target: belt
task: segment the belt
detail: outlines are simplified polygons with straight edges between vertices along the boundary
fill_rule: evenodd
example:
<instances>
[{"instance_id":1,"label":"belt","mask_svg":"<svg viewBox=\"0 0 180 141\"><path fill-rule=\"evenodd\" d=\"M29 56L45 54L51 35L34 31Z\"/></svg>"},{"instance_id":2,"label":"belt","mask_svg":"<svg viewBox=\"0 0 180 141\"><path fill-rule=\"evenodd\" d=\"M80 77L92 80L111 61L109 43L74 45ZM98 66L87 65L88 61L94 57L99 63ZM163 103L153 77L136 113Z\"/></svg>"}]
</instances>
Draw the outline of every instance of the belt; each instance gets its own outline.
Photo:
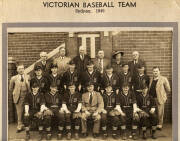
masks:
<instances>
[{"instance_id":1,"label":"belt","mask_svg":"<svg viewBox=\"0 0 180 141\"><path fill-rule=\"evenodd\" d=\"M131 108L131 106L123 106L123 108Z\"/></svg>"},{"instance_id":2,"label":"belt","mask_svg":"<svg viewBox=\"0 0 180 141\"><path fill-rule=\"evenodd\" d=\"M49 107L54 108L58 108L60 106L56 105L52 105Z\"/></svg>"},{"instance_id":3,"label":"belt","mask_svg":"<svg viewBox=\"0 0 180 141\"><path fill-rule=\"evenodd\" d=\"M114 106L107 106L107 108L112 108Z\"/></svg>"}]
</instances>

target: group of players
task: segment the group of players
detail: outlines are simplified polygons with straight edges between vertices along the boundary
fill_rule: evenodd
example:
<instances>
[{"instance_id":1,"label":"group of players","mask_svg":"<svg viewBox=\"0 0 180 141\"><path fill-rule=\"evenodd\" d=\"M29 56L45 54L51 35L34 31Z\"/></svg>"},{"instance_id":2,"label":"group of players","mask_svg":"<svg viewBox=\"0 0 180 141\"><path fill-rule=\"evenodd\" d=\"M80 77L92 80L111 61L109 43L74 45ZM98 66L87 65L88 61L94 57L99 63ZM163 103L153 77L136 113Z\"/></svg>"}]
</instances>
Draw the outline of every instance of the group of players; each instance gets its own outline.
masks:
<instances>
[{"instance_id":1,"label":"group of players","mask_svg":"<svg viewBox=\"0 0 180 141\"><path fill-rule=\"evenodd\" d=\"M64 134L69 141L74 136L75 140L79 139L80 130L82 137L88 137L88 132L87 125L93 122L93 138L100 136L100 130L104 140L108 137L108 127L112 127L112 137L115 139L119 139L119 133L124 141L128 138L127 134L130 128L132 140L138 139L137 130L142 128L142 135L143 139L147 139L146 130L150 127L152 139L157 139L155 135L157 124L157 112L155 99L149 93L149 77L146 73L144 64L142 63L137 64L133 71L131 69L130 64L125 62L121 64L121 70L118 72L114 70L118 68L114 68L113 64L108 64L103 70L99 70L91 59L88 60L83 68L76 69L79 63L74 58L67 63L68 69L64 73L58 74L58 62L54 61L49 65L49 71L46 71L40 63L35 64L33 77L29 81L30 90L28 94L24 94L24 101L23 105L25 109L24 116L24 124L26 132L26 140L30 139L30 126L34 120L37 124L41 139L43 137L43 133L46 132L46 139L49 140L52 138L52 129L57 127L58 132L57 135L57 139L61 140ZM24 66L19 64L18 68L18 72L20 76L20 81L22 82L27 81L22 78ZM122 52L116 52L115 56L118 54L123 55Z\"/></svg>"}]
</instances>

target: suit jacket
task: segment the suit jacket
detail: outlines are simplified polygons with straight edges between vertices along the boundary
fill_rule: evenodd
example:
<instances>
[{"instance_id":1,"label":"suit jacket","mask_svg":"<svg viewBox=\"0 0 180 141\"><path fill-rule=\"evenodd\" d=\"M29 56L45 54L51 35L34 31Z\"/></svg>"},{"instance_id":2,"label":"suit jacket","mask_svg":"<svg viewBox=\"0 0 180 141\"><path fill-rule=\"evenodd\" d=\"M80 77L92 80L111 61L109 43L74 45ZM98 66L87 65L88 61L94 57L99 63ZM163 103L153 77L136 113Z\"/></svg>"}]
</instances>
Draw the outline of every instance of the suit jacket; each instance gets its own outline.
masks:
<instances>
[{"instance_id":1,"label":"suit jacket","mask_svg":"<svg viewBox=\"0 0 180 141\"><path fill-rule=\"evenodd\" d=\"M129 61L128 63L131 75L134 76L132 75L137 75L138 73L138 65L144 65L145 67L145 62L143 60L139 59L138 58L138 62L135 64L134 65L134 61ZM146 71L146 68L145 69Z\"/></svg>"},{"instance_id":2,"label":"suit jacket","mask_svg":"<svg viewBox=\"0 0 180 141\"><path fill-rule=\"evenodd\" d=\"M97 57L94 61L94 65L95 69L96 69L101 73L105 72L106 67L110 64L110 61L108 59L104 58L103 61L103 72L101 72L101 68L99 64L99 59Z\"/></svg>"},{"instance_id":3,"label":"suit jacket","mask_svg":"<svg viewBox=\"0 0 180 141\"><path fill-rule=\"evenodd\" d=\"M116 60L112 61L113 72L117 74L118 76L122 71L122 66L123 62L121 61L118 65L116 61L115 61Z\"/></svg>"},{"instance_id":4,"label":"suit jacket","mask_svg":"<svg viewBox=\"0 0 180 141\"><path fill-rule=\"evenodd\" d=\"M164 104L166 102L167 98L167 93L169 93L171 89L170 86L169 82L166 77L162 76L159 76L158 81L156 85L156 89L157 99L159 104ZM150 82L149 88L151 88L151 83L152 85L153 77L152 79L151 77Z\"/></svg>"},{"instance_id":5,"label":"suit jacket","mask_svg":"<svg viewBox=\"0 0 180 141\"><path fill-rule=\"evenodd\" d=\"M34 68L37 66L41 66L42 68L42 73L43 71L42 75L44 76L47 76L50 72L50 66L51 62L46 61L46 64L44 65L43 66L42 61L37 62L34 66Z\"/></svg>"},{"instance_id":6,"label":"suit jacket","mask_svg":"<svg viewBox=\"0 0 180 141\"><path fill-rule=\"evenodd\" d=\"M9 88L10 92L12 92L13 96L14 103L18 103L19 98L21 93L25 94L24 95L30 92L30 82L29 84L30 79L29 75L24 74L24 81L25 85L23 87L22 84L20 75L16 75L12 77L10 81Z\"/></svg>"},{"instance_id":7,"label":"suit jacket","mask_svg":"<svg viewBox=\"0 0 180 141\"><path fill-rule=\"evenodd\" d=\"M56 63L58 67L58 74L62 75L63 73L67 71L69 67L68 63L70 62L71 58L65 56L63 59L60 57L59 57L55 59L54 59L53 63Z\"/></svg>"},{"instance_id":8,"label":"suit jacket","mask_svg":"<svg viewBox=\"0 0 180 141\"><path fill-rule=\"evenodd\" d=\"M74 57L73 60L75 63L77 71L79 74L87 69L86 68L87 63L91 60L89 56L88 55L84 55L84 59L82 61L79 54L78 56Z\"/></svg>"},{"instance_id":9,"label":"suit jacket","mask_svg":"<svg viewBox=\"0 0 180 141\"><path fill-rule=\"evenodd\" d=\"M100 93L95 91L94 90L92 99L92 103L90 106L89 99L89 92L84 93L82 96L82 110L83 112L87 110L88 111L90 110L95 112L96 110L99 114L101 112L104 107L104 104L103 99Z\"/></svg>"}]
</instances>

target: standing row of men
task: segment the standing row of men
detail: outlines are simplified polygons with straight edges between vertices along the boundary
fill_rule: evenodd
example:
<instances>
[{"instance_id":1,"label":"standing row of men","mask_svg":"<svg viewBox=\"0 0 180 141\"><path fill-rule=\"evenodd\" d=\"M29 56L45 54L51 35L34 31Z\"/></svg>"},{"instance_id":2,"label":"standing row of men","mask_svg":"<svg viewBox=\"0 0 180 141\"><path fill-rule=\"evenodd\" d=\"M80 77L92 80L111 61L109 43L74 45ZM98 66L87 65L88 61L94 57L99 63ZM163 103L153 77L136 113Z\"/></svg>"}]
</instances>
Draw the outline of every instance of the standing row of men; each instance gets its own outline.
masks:
<instances>
[{"instance_id":1,"label":"standing row of men","mask_svg":"<svg viewBox=\"0 0 180 141\"><path fill-rule=\"evenodd\" d=\"M110 61L104 58L104 53L102 50L98 52L98 58L94 62L86 55L82 45L79 49L79 55L71 60L70 58L65 56L66 51L64 47L60 49L60 56L52 61L54 62L50 64L46 62L47 55L44 51L40 55L42 60L36 64L34 68L35 76L30 79L28 75L24 74L24 66L20 65L17 67L18 75L12 77L10 83L10 89L13 94L14 103L15 103L18 116L18 123L17 132L21 131L23 127L22 120L24 101L30 101L34 98L28 98L31 100L27 100L26 96L28 92L33 93L43 93L44 95L40 104L39 111L36 109L34 114L40 119L44 119L48 125L46 128L48 133L47 139L51 137L51 132L50 123L52 115L56 115L59 119L60 123L58 123L59 131L63 130L64 120L67 120L66 128L67 132L71 127L70 113L76 112L72 116L77 118L75 129L79 130L80 117L82 122L82 130L83 136L86 136L87 131L86 122L88 116L92 117L96 122L93 132L95 137L99 131L99 124L100 118L105 119L107 114L113 117L113 121L119 121L123 123L130 117L130 121L135 121L134 130L137 128L136 120L132 120L136 117L133 113L139 113L141 118L151 117L149 113L154 113L154 109L150 109L157 105L158 119L158 128L162 128L164 111L164 104L167 98L166 93L170 91L168 79L160 75L160 67L153 67L153 77L151 80L147 75L145 69L146 67L144 62L139 59L139 54L137 51L133 52L133 61L126 63L122 63L121 57L124 53L119 51L114 53L113 57L115 60L110 66ZM74 106L73 101L70 94L68 97L67 91L74 94L73 90L79 93L75 99L76 110L68 110L69 108L67 102L71 101L72 106ZM149 90L149 94L151 97L150 104L144 104L149 100L146 100L142 102L139 96L143 94L149 84L150 84ZM101 105L99 109L94 111L94 107L91 101L91 93L95 93L96 97L96 102L92 100L94 103ZM29 106L25 106L25 117L30 106L37 107L36 102L30 102ZM106 137L106 120L103 120L102 125L103 136ZM129 91L134 93L129 102L124 95L128 95ZM149 105L153 106L147 111L144 109L139 108L147 105L149 109ZM121 124L121 130L126 129L125 125ZM60 140L63 132L59 132L58 137ZM113 129L116 131L115 122L113 122ZM71 138L70 132L69 131L66 137ZM56 95L57 91L64 96ZM111 96L112 91L115 93L113 98ZM112 136L116 138L116 133L115 131ZM42 124L40 120L40 128L42 131ZM126 135L124 133L122 138L126 139ZM78 138L77 131L74 138ZM83 97L78 98L79 94ZM134 138L136 138L135 134L133 131ZM70 89L72 86L75 90ZM37 88L38 92L33 89ZM81 107L79 103L83 103ZM123 115L127 115L125 119ZM98 103L102 100L101 104ZM111 105L115 102L114 106ZM139 103L137 109L137 103ZM142 122L143 124L146 120ZM28 130L27 123L26 126ZM91 82L91 84L87 83Z\"/></svg>"}]
</instances>

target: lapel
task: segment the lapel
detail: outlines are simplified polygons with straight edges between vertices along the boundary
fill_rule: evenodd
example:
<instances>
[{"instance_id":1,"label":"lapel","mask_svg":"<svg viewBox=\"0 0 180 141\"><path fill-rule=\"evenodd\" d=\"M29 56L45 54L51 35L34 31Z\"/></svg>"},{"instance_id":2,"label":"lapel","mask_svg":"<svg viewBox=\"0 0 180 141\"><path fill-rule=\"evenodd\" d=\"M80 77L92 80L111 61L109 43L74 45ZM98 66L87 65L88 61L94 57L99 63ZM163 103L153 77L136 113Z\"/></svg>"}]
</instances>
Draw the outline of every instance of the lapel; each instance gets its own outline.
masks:
<instances>
[{"instance_id":1,"label":"lapel","mask_svg":"<svg viewBox=\"0 0 180 141\"><path fill-rule=\"evenodd\" d=\"M96 95L95 97L96 93L97 92L93 91L92 102L92 106L95 102L96 98L95 99Z\"/></svg>"},{"instance_id":2,"label":"lapel","mask_svg":"<svg viewBox=\"0 0 180 141\"><path fill-rule=\"evenodd\" d=\"M162 78L163 77L159 76L156 86L156 88L157 90L162 82Z\"/></svg>"}]
</instances>

